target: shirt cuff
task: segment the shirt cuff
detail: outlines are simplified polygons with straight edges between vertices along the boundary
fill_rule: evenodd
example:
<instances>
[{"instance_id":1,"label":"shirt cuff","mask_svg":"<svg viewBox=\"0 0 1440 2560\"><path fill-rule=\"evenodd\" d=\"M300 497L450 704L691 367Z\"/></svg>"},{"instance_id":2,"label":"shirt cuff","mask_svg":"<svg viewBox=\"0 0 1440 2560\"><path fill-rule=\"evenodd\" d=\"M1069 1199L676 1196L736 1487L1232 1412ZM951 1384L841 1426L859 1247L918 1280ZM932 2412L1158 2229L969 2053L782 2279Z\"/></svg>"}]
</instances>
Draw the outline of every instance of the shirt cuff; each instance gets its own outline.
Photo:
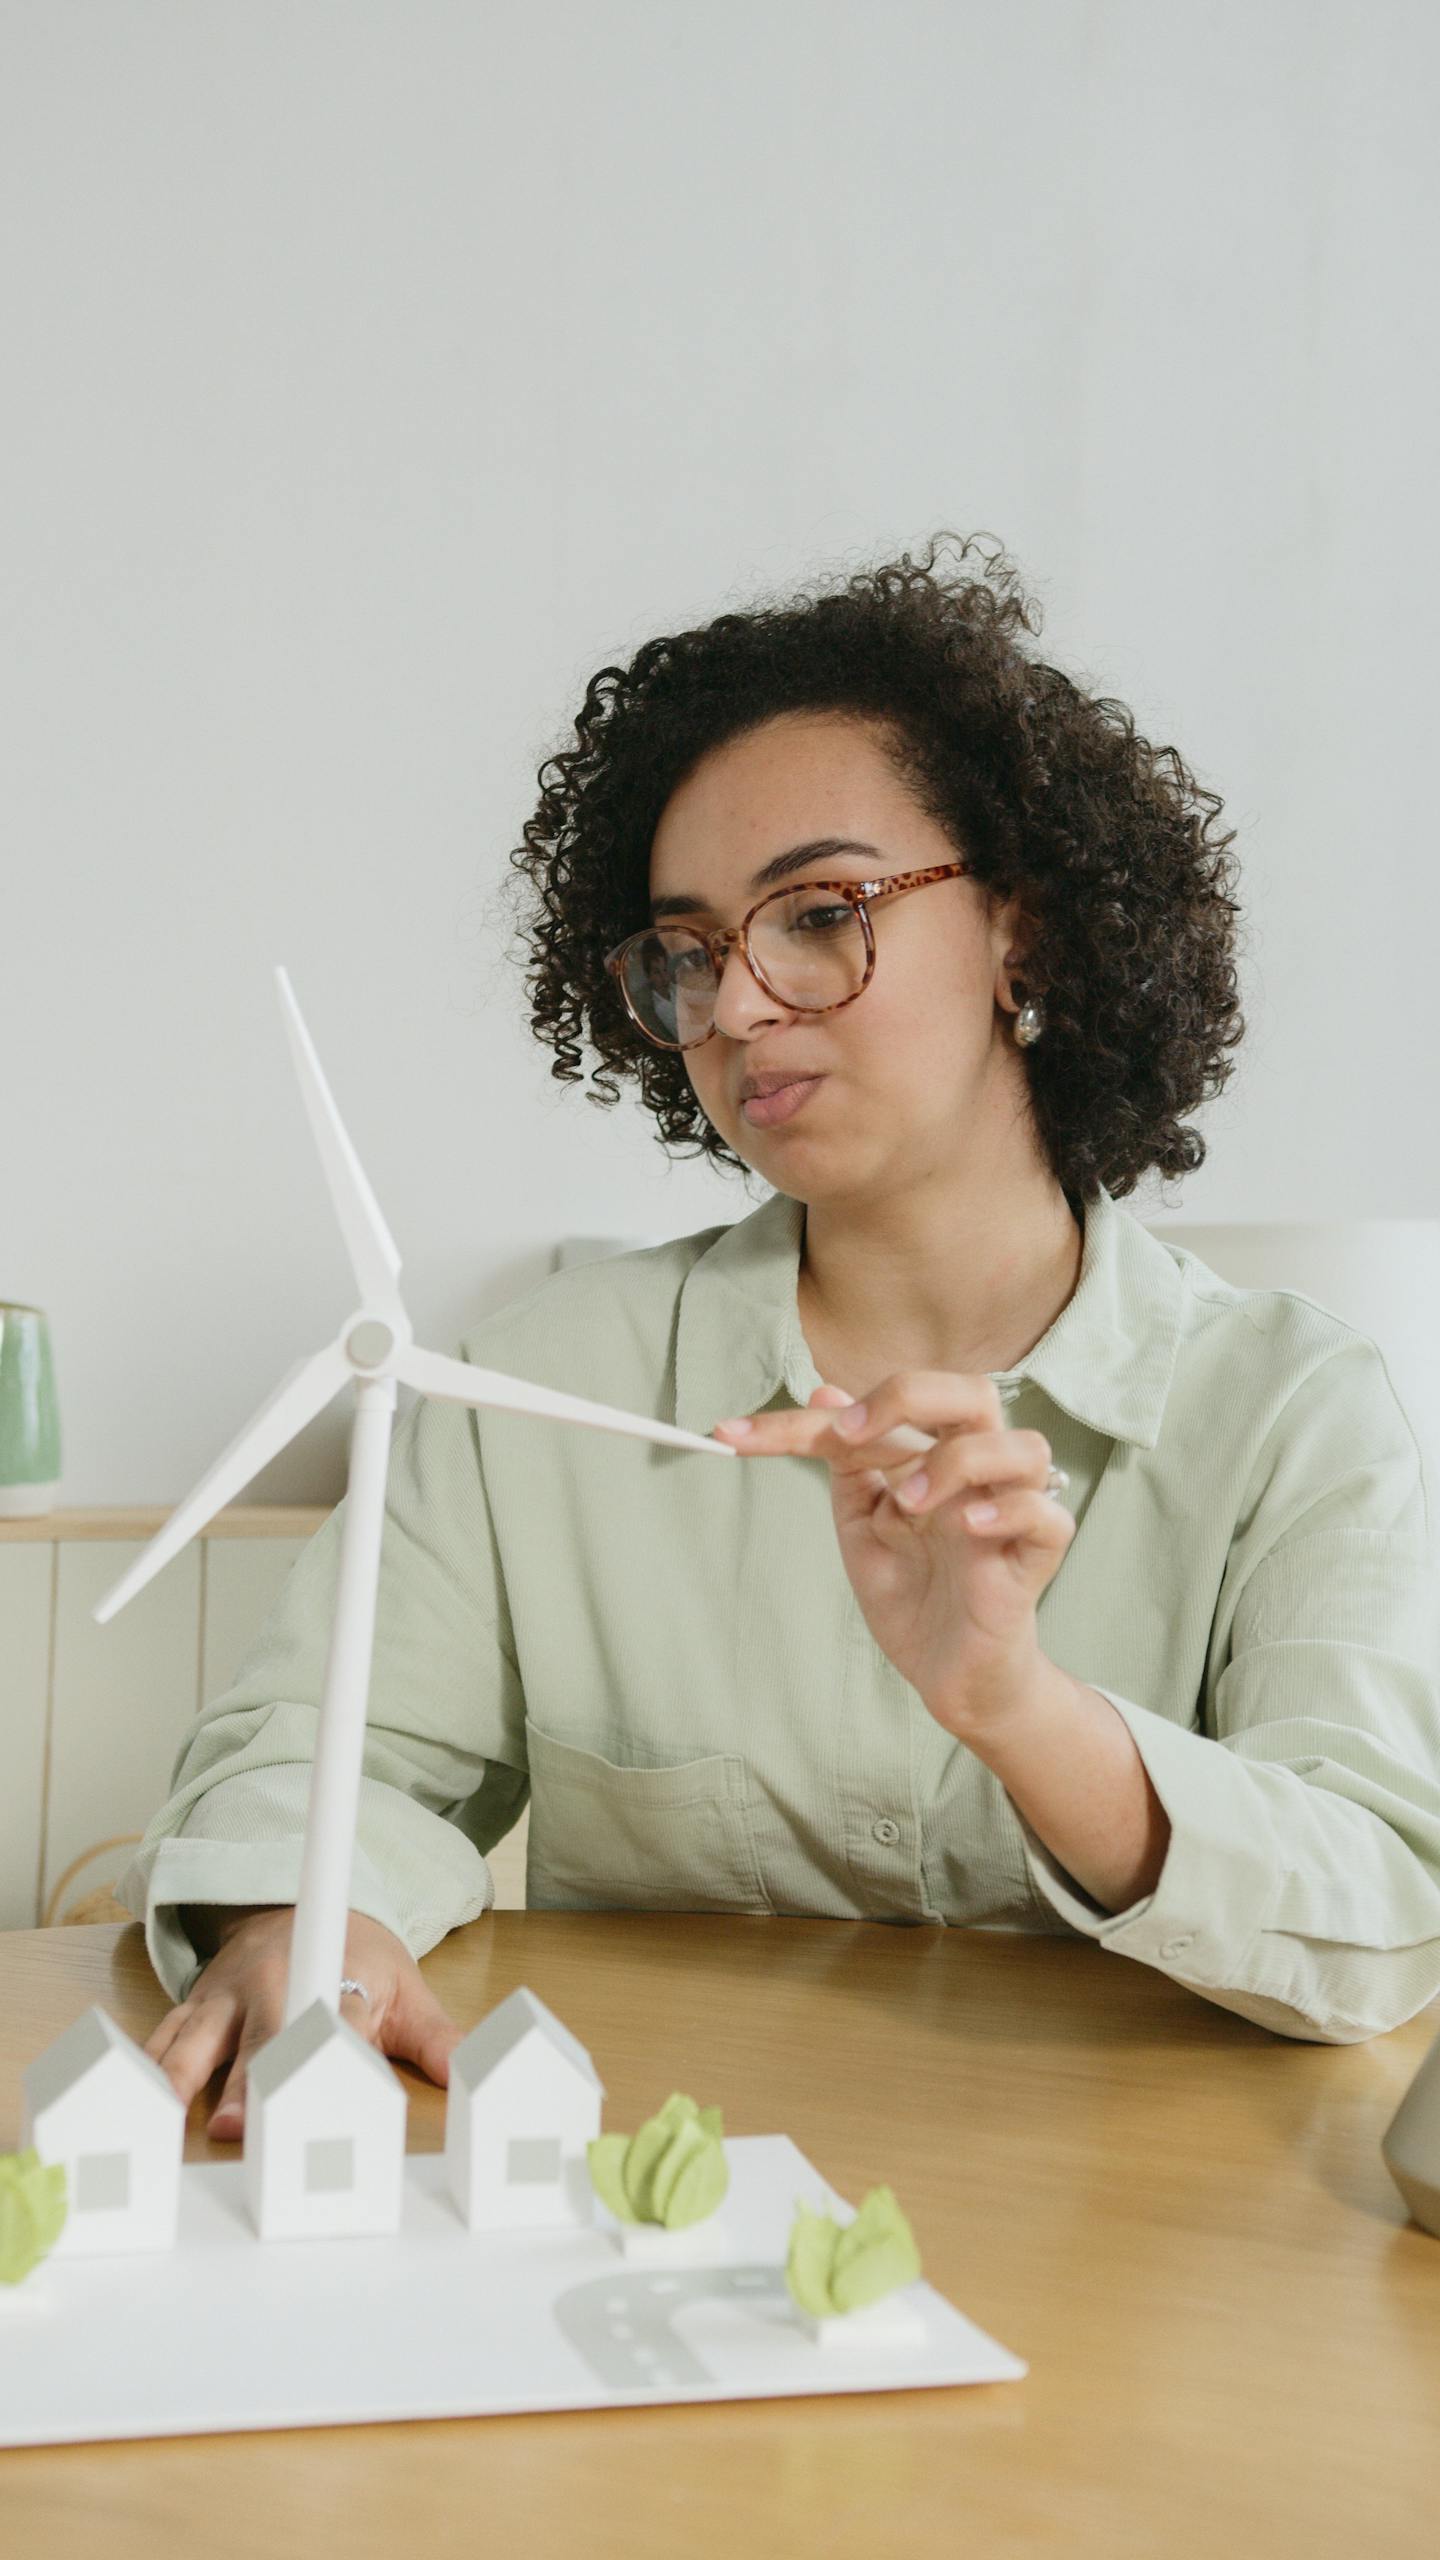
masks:
<instances>
[{"instance_id":1,"label":"shirt cuff","mask_svg":"<svg viewBox=\"0 0 1440 2560\"><path fill-rule=\"evenodd\" d=\"M1153 1964L1198 1988L1233 1984L1277 1899L1282 1873L1279 1849L1264 1800L1250 1782L1250 1771L1220 1744L1194 1729L1181 1727L1094 1682L1086 1682L1123 1717L1172 1828L1155 1889L1119 1912L1107 1913L1062 1867L1017 1808L1029 1876L1046 1903L1078 1932L1115 1951Z\"/></svg>"},{"instance_id":2,"label":"shirt cuff","mask_svg":"<svg viewBox=\"0 0 1440 2560\"><path fill-rule=\"evenodd\" d=\"M267 1840L225 1841L181 1834L167 1837L132 1861L113 1888L119 1900L144 1923L147 1950L154 1972L174 2003L185 2000L209 1957L200 1955L181 1923L181 1907L193 1904L295 1904L299 1890L304 1838L292 1834ZM419 1911L383 1879L363 1849L356 1845L347 1906L379 1922L400 1939L417 1959L453 1928L476 1918L494 1902L494 1885L487 1864L467 1841L468 1857L480 1870L477 1889L449 1911Z\"/></svg>"}]
</instances>

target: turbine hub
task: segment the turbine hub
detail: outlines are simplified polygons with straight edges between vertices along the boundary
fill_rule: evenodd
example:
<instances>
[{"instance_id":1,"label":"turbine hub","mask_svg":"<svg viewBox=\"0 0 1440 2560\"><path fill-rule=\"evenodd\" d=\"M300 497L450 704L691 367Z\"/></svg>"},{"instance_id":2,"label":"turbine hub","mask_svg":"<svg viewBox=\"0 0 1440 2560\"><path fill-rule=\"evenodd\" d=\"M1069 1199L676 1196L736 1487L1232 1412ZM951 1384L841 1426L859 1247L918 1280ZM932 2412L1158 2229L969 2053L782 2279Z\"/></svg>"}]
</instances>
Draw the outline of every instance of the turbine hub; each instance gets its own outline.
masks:
<instances>
[{"instance_id":1,"label":"turbine hub","mask_svg":"<svg viewBox=\"0 0 1440 2560\"><path fill-rule=\"evenodd\" d=\"M396 1335L390 1326L379 1318L365 1317L353 1324L343 1339L344 1351L354 1367L365 1372L380 1371L396 1346Z\"/></svg>"}]
</instances>

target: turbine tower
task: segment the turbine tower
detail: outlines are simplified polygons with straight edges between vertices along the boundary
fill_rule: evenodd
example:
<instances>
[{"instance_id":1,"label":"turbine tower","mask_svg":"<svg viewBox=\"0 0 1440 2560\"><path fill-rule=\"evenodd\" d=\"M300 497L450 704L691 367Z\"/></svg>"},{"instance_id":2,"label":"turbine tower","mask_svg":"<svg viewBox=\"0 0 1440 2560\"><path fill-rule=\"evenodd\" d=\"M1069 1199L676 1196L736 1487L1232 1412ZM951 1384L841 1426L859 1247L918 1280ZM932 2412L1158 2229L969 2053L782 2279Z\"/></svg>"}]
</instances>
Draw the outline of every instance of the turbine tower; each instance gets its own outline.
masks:
<instances>
[{"instance_id":1,"label":"turbine tower","mask_svg":"<svg viewBox=\"0 0 1440 2560\"><path fill-rule=\"evenodd\" d=\"M106 1623L350 1382L355 1398L335 1603L324 1680L287 1980L286 2026L319 1998L337 2015L362 1766L391 1433L400 1381L424 1395L608 1430L727 1459L738 1453L715 1439L417 1347L398 1286L401 1258L335 1103L285 969L274 972L299 1080L360 1296L334 1342L296 1363L94 1610L96 1621Z\"/></svg>"}]
</instances>

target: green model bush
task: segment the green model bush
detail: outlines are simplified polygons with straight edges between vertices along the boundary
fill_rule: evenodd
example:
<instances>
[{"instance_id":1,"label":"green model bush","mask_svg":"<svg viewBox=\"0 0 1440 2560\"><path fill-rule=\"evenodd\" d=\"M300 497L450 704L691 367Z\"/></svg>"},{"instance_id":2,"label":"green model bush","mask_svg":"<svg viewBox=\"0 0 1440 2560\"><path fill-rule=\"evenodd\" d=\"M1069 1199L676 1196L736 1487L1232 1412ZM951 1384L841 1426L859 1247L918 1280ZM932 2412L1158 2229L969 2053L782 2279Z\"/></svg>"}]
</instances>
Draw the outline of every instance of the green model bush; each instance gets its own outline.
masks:
<instances>
[{"instance_id":1,"label":"green model bush","mask_svg":"<svg viewBox=\"0 0 1440 2560\"><path fill-rule=\"evenodd\" d=\"M721 2110L715 2107L700 2109L690 2097L674 2092L657 2114L645 2122L634 2136L604 2134L587 2144L587 2158L593 2190L617 2219L626 2224L651 2223L673 2230L690 2227L713 2212L729 2188L729 2170L724 2151Z\"/></svg>"},{"instance_id":2,"label":"green model bush","mask_svg":"<svg viewBox=\"0 0 1440 2560\"><path fill-rule=\"evenodd\" d=\"M818 2318L848 2313L870 2305L920 2275L920 2258L911 2228L890 2186L879 2186L867 2193L853 2221L845 2226L798 2203L787 2254L786 2279L792 2297L802 2310Z\"/></svg>"},{"instance_id":3,"label":"green model bush","mask_svg":"<svg viewBox=\"0 0 1440 2560\"><path fill-rule=\"evenodd\" d=\"M63 2165L44 2165L33 2148L16 2153L0 2154L0 2282L17 2285L37 2266L54 2245L66 2220L68 2206L66 2173Z\"/></svg>"}]
</instances>

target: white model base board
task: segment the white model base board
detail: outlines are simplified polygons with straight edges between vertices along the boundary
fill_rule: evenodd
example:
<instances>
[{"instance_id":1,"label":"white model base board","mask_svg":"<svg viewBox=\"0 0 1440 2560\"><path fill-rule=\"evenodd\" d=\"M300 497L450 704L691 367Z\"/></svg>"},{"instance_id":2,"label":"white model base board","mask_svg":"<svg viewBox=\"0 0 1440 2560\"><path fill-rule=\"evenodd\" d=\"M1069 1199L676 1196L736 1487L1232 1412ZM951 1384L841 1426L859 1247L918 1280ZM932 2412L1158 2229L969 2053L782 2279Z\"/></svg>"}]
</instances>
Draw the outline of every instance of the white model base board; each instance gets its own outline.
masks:
<instances>
[{"instance_id":1,"label":"white model base board","mask_svg":"<svg viewBox=\"0 0 1440 2560\"><path fill-rule=\"evenodd\" d=\"M49 2259L20 2286L0 2290L0 2445L29 2444L950 2385L1021 2378L1029 2368L921 2280L899 2297L924 2309L923 2333L909 2344L850 2345L842 2357L806 2336L784 2283L783 2264L797 2197L848 2222L852 2212L785 2136L728 2138L731 2184L724 2208L735 2246L725 2264L670 2271L626 2266L602 2210L589 2230L467 2231L446 2190L443 2154L409 2156L401 2230L386 2236L259 2242L245 2208L240 2161L186 2165L175 2248L138 2256Z\"/></svg>"}]
</instances>

